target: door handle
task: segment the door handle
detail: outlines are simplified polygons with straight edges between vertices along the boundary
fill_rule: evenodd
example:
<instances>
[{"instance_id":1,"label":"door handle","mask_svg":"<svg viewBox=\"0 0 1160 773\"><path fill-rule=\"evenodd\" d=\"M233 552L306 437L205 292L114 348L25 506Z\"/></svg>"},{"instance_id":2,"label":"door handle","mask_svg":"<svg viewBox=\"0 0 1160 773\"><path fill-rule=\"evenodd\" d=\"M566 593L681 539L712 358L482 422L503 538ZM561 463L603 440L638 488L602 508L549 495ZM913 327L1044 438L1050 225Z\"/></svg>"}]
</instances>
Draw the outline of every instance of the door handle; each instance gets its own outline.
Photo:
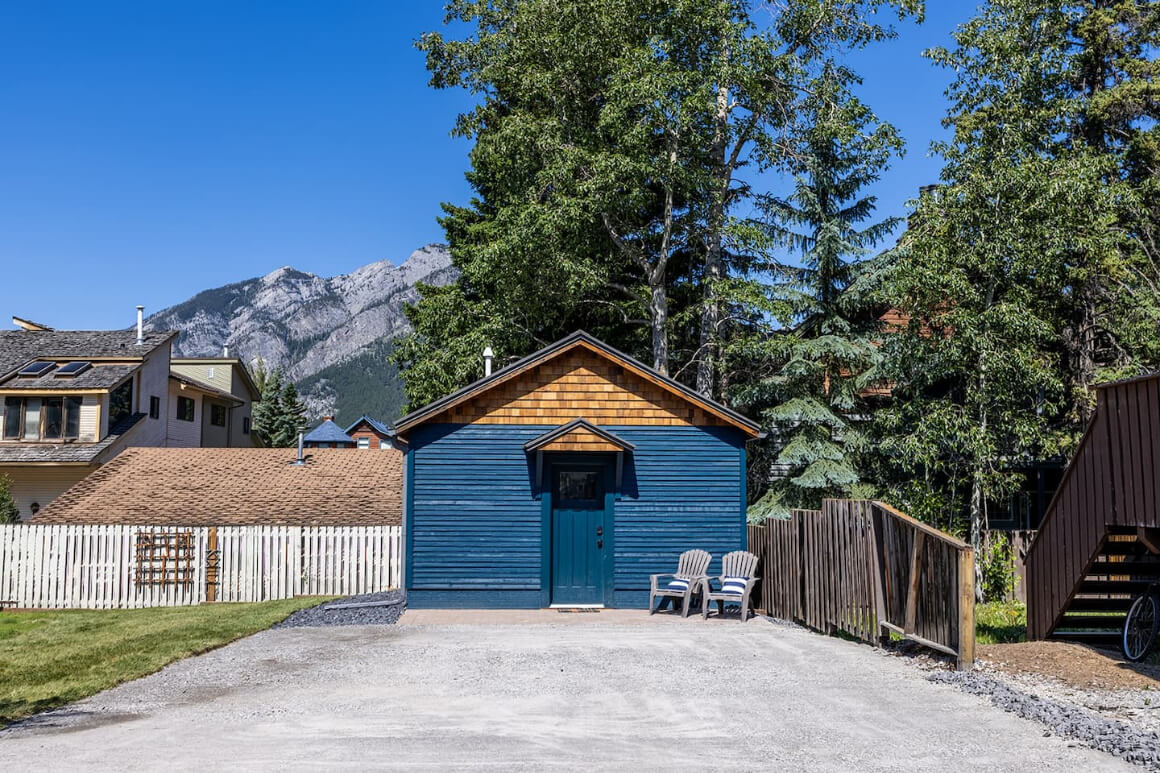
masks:
<instances>
[{"instance_id":1,"label":"door handle","mask_svg":"<svg viewBox=\"0 0 1160 773\"><path fill-rule=\"evenodd\" d=\"M603 547L603 541L602 539L598 539L596 545L597 548L600 549Z\"/></svg>"},{"instance_id":2,"label":"door handle","mask_svg":"<svg viewBox=\"0 0 1160 773\"><path fill-rule=\"evenodd\" d=\"M596 529L596 535L599 537L603 535L603 527L601 526L597 526Z\"/></svg>"}]
</instances>

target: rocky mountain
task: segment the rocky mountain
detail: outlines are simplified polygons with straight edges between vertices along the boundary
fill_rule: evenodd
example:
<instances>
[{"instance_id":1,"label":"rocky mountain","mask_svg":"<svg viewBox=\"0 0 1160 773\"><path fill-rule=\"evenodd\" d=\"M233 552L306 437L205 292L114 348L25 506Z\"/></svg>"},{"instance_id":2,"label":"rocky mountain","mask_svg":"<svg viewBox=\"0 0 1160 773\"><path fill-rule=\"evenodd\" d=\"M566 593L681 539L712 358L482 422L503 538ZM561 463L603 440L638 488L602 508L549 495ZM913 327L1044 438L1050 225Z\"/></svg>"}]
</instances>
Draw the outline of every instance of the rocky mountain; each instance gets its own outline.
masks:
<instances>
[{"instance_id":1,"label":"rocky mountain","mask_svg":"<svg viewBox=\"0 0 1160 773\"><path fill-rule=\"evenodd\" d=\"M270 368L280 367L299 385L312 417L334 412L340 421L352 421L363 413L393 420L402 406L401 384L393 367L386 361L394 338L409 331L402 307L418 298L415 283L445 284L455 277L446 245L430 244L415 251L399 266L386 259L362 267L349 274L326 278L285 266L265 275L201 292L184 302L151 315L146 322L149 329L180 329L174 356L219 356L224 347L250 365L260 356Z\"/></svg>"}]
</instances>

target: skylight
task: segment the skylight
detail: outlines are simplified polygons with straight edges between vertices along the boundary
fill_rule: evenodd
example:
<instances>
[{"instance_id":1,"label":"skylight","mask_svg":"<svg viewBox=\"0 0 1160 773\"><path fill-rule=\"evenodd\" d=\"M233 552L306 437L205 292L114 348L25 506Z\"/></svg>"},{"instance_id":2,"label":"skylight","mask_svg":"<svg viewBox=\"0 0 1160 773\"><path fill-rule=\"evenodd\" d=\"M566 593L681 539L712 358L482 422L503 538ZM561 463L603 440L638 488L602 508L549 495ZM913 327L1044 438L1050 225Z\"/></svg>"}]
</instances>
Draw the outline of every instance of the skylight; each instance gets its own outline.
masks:
<instances>
[{"instance_id":1,"label":"skylight","mask_svg":"<svg viewBox=\"0 0 1160 773\"><path fill-rule=\"evenodd\" d=\"M38 377L44 375L54 367L54 364L50 362L39 361L30 363L22 368L18 373L19 376L28 377Z\"/></svg>"},{"instance_id":2,"label":"skylight","mask_svg":"<svg viewBox=\"0 0 1160 773\"><path fill-rule=\"evenodd\" d=\"M55 377L73 377L85 371L91 367L91 362L85 361L71 361L64 365L55 373Z\"/></svg>"}]
</instances>

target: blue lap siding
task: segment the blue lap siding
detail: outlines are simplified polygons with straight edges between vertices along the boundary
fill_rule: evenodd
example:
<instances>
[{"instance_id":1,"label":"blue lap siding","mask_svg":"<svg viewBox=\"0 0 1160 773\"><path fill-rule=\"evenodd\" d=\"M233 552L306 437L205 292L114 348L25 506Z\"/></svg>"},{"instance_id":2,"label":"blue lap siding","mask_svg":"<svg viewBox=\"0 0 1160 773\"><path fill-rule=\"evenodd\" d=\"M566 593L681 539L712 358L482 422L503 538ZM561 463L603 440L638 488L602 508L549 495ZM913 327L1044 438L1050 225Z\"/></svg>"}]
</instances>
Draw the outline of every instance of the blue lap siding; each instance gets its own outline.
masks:
<instances>
[{"instance_id":1,"label":"blue lap siding","mask_svg":"<svg viewBox=\"0 0 1160 773\"><path fill-rule=\"evenodd\" d=\"M535 455L525 453L523 445L547 431L543 425L433 424L417 425L408 440L407 587L411 606L540 607L549 601L545 585L544 503L536 486ZM719 570L720 555L745 546L744 434L735 428L676 426L601 426L636 447L625 458L622 485L613 503L613 601L616 606L643 607L647 602L649 574L672 571L681 552L697 547L714 554L713 571Z\"/></svg>"}]
</instances>

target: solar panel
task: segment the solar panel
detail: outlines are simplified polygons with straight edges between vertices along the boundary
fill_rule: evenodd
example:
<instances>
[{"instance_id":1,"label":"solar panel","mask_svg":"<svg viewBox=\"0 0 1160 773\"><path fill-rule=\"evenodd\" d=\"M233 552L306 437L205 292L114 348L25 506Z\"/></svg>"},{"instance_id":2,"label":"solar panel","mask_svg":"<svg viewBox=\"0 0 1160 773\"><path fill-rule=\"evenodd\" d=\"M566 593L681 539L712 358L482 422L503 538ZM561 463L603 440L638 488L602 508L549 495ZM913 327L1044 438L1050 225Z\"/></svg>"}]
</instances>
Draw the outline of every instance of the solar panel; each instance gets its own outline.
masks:
<instances>
[{"instance_id":1,"label":"solar panel","mask_svg":"<svg viewBox=\"0 0 1160 773\"><path fill-rule=\"evenodd\" d=\"M73 377L85 371L91 367L91 363L86 361L73 361L67 363L58 370L55 375L57 377Z\"/></svg>"},{"instance_id":2,"label":"solar panel","mask_svg":"<svg viewBox=\"0 0 1160 773\"><path fill-rule=\"evenodd\" d=\"M53 368L54 364L50 362L37 361L24 366L18 373L19 376L36 377L43 375Z\"/></svg>"}]
</instances>

